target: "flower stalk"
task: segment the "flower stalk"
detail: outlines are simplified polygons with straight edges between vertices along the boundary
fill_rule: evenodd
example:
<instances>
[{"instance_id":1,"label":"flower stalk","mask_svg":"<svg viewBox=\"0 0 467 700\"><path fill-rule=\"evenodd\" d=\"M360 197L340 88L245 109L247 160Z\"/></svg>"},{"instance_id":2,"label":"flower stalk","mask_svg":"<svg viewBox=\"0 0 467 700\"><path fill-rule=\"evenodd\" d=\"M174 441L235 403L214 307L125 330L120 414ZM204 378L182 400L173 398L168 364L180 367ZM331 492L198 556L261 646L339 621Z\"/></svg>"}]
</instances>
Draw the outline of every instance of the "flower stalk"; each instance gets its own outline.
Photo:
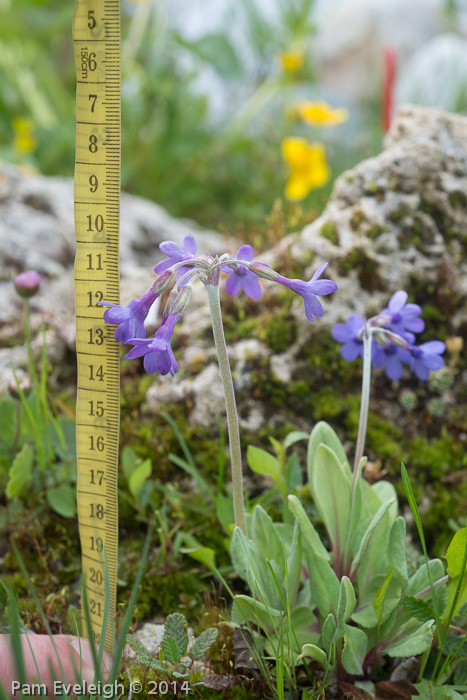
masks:
<instances>
[{"instance_id":1,"label":"flower stalk","mask_svg":"<svg viewBox=\"0 0 467 700\"><path fill-rule=\"evenodd\" d=\"M362 334L363 346L363 364L362 387L360 412L357 441L353 470L353 474L352 491L354 488L359 464L364 452L366 434L368 419L371 381L371 365L372 337L370 329L366 323Z\"/></svg>"},{"instance_id":2,"label":"flower stalk","mask_svg":"<svg viewBox=\"0 0 467 700\"><path fill-rule=\"evenodd\" d=\"M223 328L220 300L219 288L218 284L206 284L205 285L208 296L213 332L223 387L225 400L231 462L233 494L233 502L235 521L236 525L247 535L246 521L243 488L242 461L239 428L234 389Z\"/></svg>"}]
</instances>

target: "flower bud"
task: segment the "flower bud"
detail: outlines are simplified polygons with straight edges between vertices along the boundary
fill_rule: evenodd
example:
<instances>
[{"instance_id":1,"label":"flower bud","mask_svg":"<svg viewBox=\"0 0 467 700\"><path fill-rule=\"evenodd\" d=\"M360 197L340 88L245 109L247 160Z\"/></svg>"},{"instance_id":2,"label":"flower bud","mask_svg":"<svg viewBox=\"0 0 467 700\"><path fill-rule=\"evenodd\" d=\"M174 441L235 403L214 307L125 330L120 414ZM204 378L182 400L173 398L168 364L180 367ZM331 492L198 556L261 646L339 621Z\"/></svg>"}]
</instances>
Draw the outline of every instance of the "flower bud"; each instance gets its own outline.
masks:
<instances>
[{"instance_id":1,"label":"flower bud","mask_svg":"<svg viewBox=\"0 0 467 700\"><path fill-rule=\"evenodd\" d=\"M167 289L171 282L174 274L173 269L169 268L160 275L155 281L151 288L156 296L160 295Z\"/></svg>"},{"instance_id":2,"label":"flower bud","mask_svg":"<svg viewBox=\"0 0 467 700\"><path fill-rule=\"evenodd\" d=\"M254 262L249 264L249 270L255 274L259 277L270 281L274 281L279 274L273 270L268 266L264 263L258 262Z\"/></svg>"},{"instance_id":3,"label":"flower bud","mask_svg":"<svg viewBox=\"0 0 467 700\"><path fill-rule=\"evenodd\" d=\"M41 276L36 270L30 270L19 274L15 277L14 282L15 288L19 296L23 298L29 298L35 295L39 288L41 281Z\"/></svg>"},{"instance_id":4,"label":"flower bud","mask_svg":"<svg viewBox=\"0 0 467 700\"><path fill-rule=\"evenodd\" d=\"M179 291L177 296L174 300L173 305L171 310L171 314L180 314L184 311L190 300L192 292L192 285L184 285Z\"/></svg>"}]
</instances>

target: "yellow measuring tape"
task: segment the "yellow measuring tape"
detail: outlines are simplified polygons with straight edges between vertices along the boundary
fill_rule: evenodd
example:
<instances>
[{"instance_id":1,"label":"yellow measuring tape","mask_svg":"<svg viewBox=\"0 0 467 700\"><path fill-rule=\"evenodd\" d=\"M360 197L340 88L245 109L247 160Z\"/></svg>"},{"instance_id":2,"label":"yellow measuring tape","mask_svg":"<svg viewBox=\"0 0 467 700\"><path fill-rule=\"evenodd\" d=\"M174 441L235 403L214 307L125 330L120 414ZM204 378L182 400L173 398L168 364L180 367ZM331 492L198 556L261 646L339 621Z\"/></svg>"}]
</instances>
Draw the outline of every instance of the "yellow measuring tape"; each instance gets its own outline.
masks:
<instances>
[{"instance_id":1,"label":"yellow measuring tape","mask_svg":"<svg viewBox=\"0 0 467 700\"><path fill-rule=\"evenodd\" d=\"M105 646L111 653L114 645L118 535L118 511L117 488L119 427L119 351L113 336L114 328L103 323L103 307L95 305L102 300L119 303L120 129L120 0L76 0L73 28L77 82L77 119L74 199L77 248L75 264L76 332L78 372L77 407L78 517L81 543L83 577L89 603L94 639L100 641L104 615L106 571L104 550L107 556L110 596Z\"/></svg>"}]
</instances>

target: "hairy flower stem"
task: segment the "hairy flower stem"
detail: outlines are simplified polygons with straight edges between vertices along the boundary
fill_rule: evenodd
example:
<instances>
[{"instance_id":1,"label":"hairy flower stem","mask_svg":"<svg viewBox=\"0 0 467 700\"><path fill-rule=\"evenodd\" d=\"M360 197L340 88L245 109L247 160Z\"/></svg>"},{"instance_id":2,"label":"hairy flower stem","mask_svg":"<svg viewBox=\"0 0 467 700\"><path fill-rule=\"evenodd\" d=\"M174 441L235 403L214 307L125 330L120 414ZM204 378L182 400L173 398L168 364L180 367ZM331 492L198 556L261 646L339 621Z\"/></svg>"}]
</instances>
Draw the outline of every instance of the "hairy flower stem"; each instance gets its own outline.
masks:
<instances>
[{"instance_id":1,"label":"hairy flower stem","mask_svg":"<svg viewBox=\"0 0 467 700\"><path fill-rule=\"evenodd\" d=\"M356 450L353 468L353 474L352 491L354 488L358 471L358 467L364 451L368 417L371 380L371 359L372 337L367 324L363 331L363 342L364 346L363 359L363 369L362 384L361 401L359 423Z\"/></svg>"},{"instance_id":2,"label":"hairy flower stem","mask_svg":"<svg viewBox=\"0 0 467 700\"><path fill-rule=\"evenodd\" d=\"M223 328L218 284L205 284L208 295L213 332L223 386L226 409L232 472L234 514L236 525L247 535L243 489L242 467L239 428L234 389Z\"/></svg>"}]
</instances>

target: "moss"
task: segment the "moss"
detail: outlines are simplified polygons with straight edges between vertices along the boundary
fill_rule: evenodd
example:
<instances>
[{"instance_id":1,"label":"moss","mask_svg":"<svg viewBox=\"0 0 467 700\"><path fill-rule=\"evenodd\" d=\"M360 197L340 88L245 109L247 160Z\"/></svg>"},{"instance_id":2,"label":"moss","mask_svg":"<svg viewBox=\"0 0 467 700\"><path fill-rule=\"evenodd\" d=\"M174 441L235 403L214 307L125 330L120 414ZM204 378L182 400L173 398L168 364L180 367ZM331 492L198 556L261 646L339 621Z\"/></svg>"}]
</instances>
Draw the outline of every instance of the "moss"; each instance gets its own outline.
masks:
<instances>
[{"instance_id":1,"label":"moss","mask_svg":"<svg viewBox=\"0 0 467 700\"><path fill-rule=\"evenodd\" d=\"M376 224L373 224L366 232L366 236L372 240L374 240L386 232L387 232L387 227Z\"/></svg>"},{"instance_id":2,"label":"moss","mask_svg":"<svg viewBox=\"0 0 467 700\"><path fill-rule=\"evenodd\" d=\"M297 329L296 324L288 309L280 308L273 314L268 314L260 318L255 330L258 338L262 342L275 353L285 352L295 341L297 334ZM250 337L254 337L254 331Z\"/></svg>"},{"instance_id":3,"label":"moss","mask_svg":"<svg viewBox=\"0 0 467 700\"><path fill-rule=\"evenodd\" d=\"M347 255L339 259L338 264L338 271L343 276L347 276L353 270L357 271L361 287L367 291L384 290L385 286L379 274L379 263L369 257L363 247L357 246L350 251Z\"/></svg>"},{"instance_id":4,"label":"moss","mask_svg":"<svg viewBox=\"0 0 467 700\"><path fill-rule=\"evenodd\" d=\"M358 231L362 223L366 220L365 216L363 212L360 208L355 208L352 215L350 222L351 227L354 231Z\"/></svg>"},{"instance_id":5,"label":"moss","mask_svg":"<svg viewBox=\"0 0 467 700\"><path fill-rule=\"evenodd\" d=\"M449 196L449 202L451 206L451 207L456 208L465 207L467 202L467 198L466 197L463 193L459 192L455 193L451 193Z\"/></svg>"},{"instance_id":6,"label":"moss","mask_svg":"<svg viewBox=\"0 0 467 700\"><path fill-rule=\"evenodd\" d=\"M320 232L321 236L327 239L336 246L339 245L339 236L338 229L335 223L331 221L326 221L321 227Z\"/></svg>"},{"instance_id":7,"label":"moss","mask_svg":"<svg viewBox=\"0 0 467 700\"><path fill-rule=\"evenodd\" d=\"M406 213L401 211L394 211L388 217L391 222L396 223L400 222L406 215Z\"/></svg>"}]
</instances>

